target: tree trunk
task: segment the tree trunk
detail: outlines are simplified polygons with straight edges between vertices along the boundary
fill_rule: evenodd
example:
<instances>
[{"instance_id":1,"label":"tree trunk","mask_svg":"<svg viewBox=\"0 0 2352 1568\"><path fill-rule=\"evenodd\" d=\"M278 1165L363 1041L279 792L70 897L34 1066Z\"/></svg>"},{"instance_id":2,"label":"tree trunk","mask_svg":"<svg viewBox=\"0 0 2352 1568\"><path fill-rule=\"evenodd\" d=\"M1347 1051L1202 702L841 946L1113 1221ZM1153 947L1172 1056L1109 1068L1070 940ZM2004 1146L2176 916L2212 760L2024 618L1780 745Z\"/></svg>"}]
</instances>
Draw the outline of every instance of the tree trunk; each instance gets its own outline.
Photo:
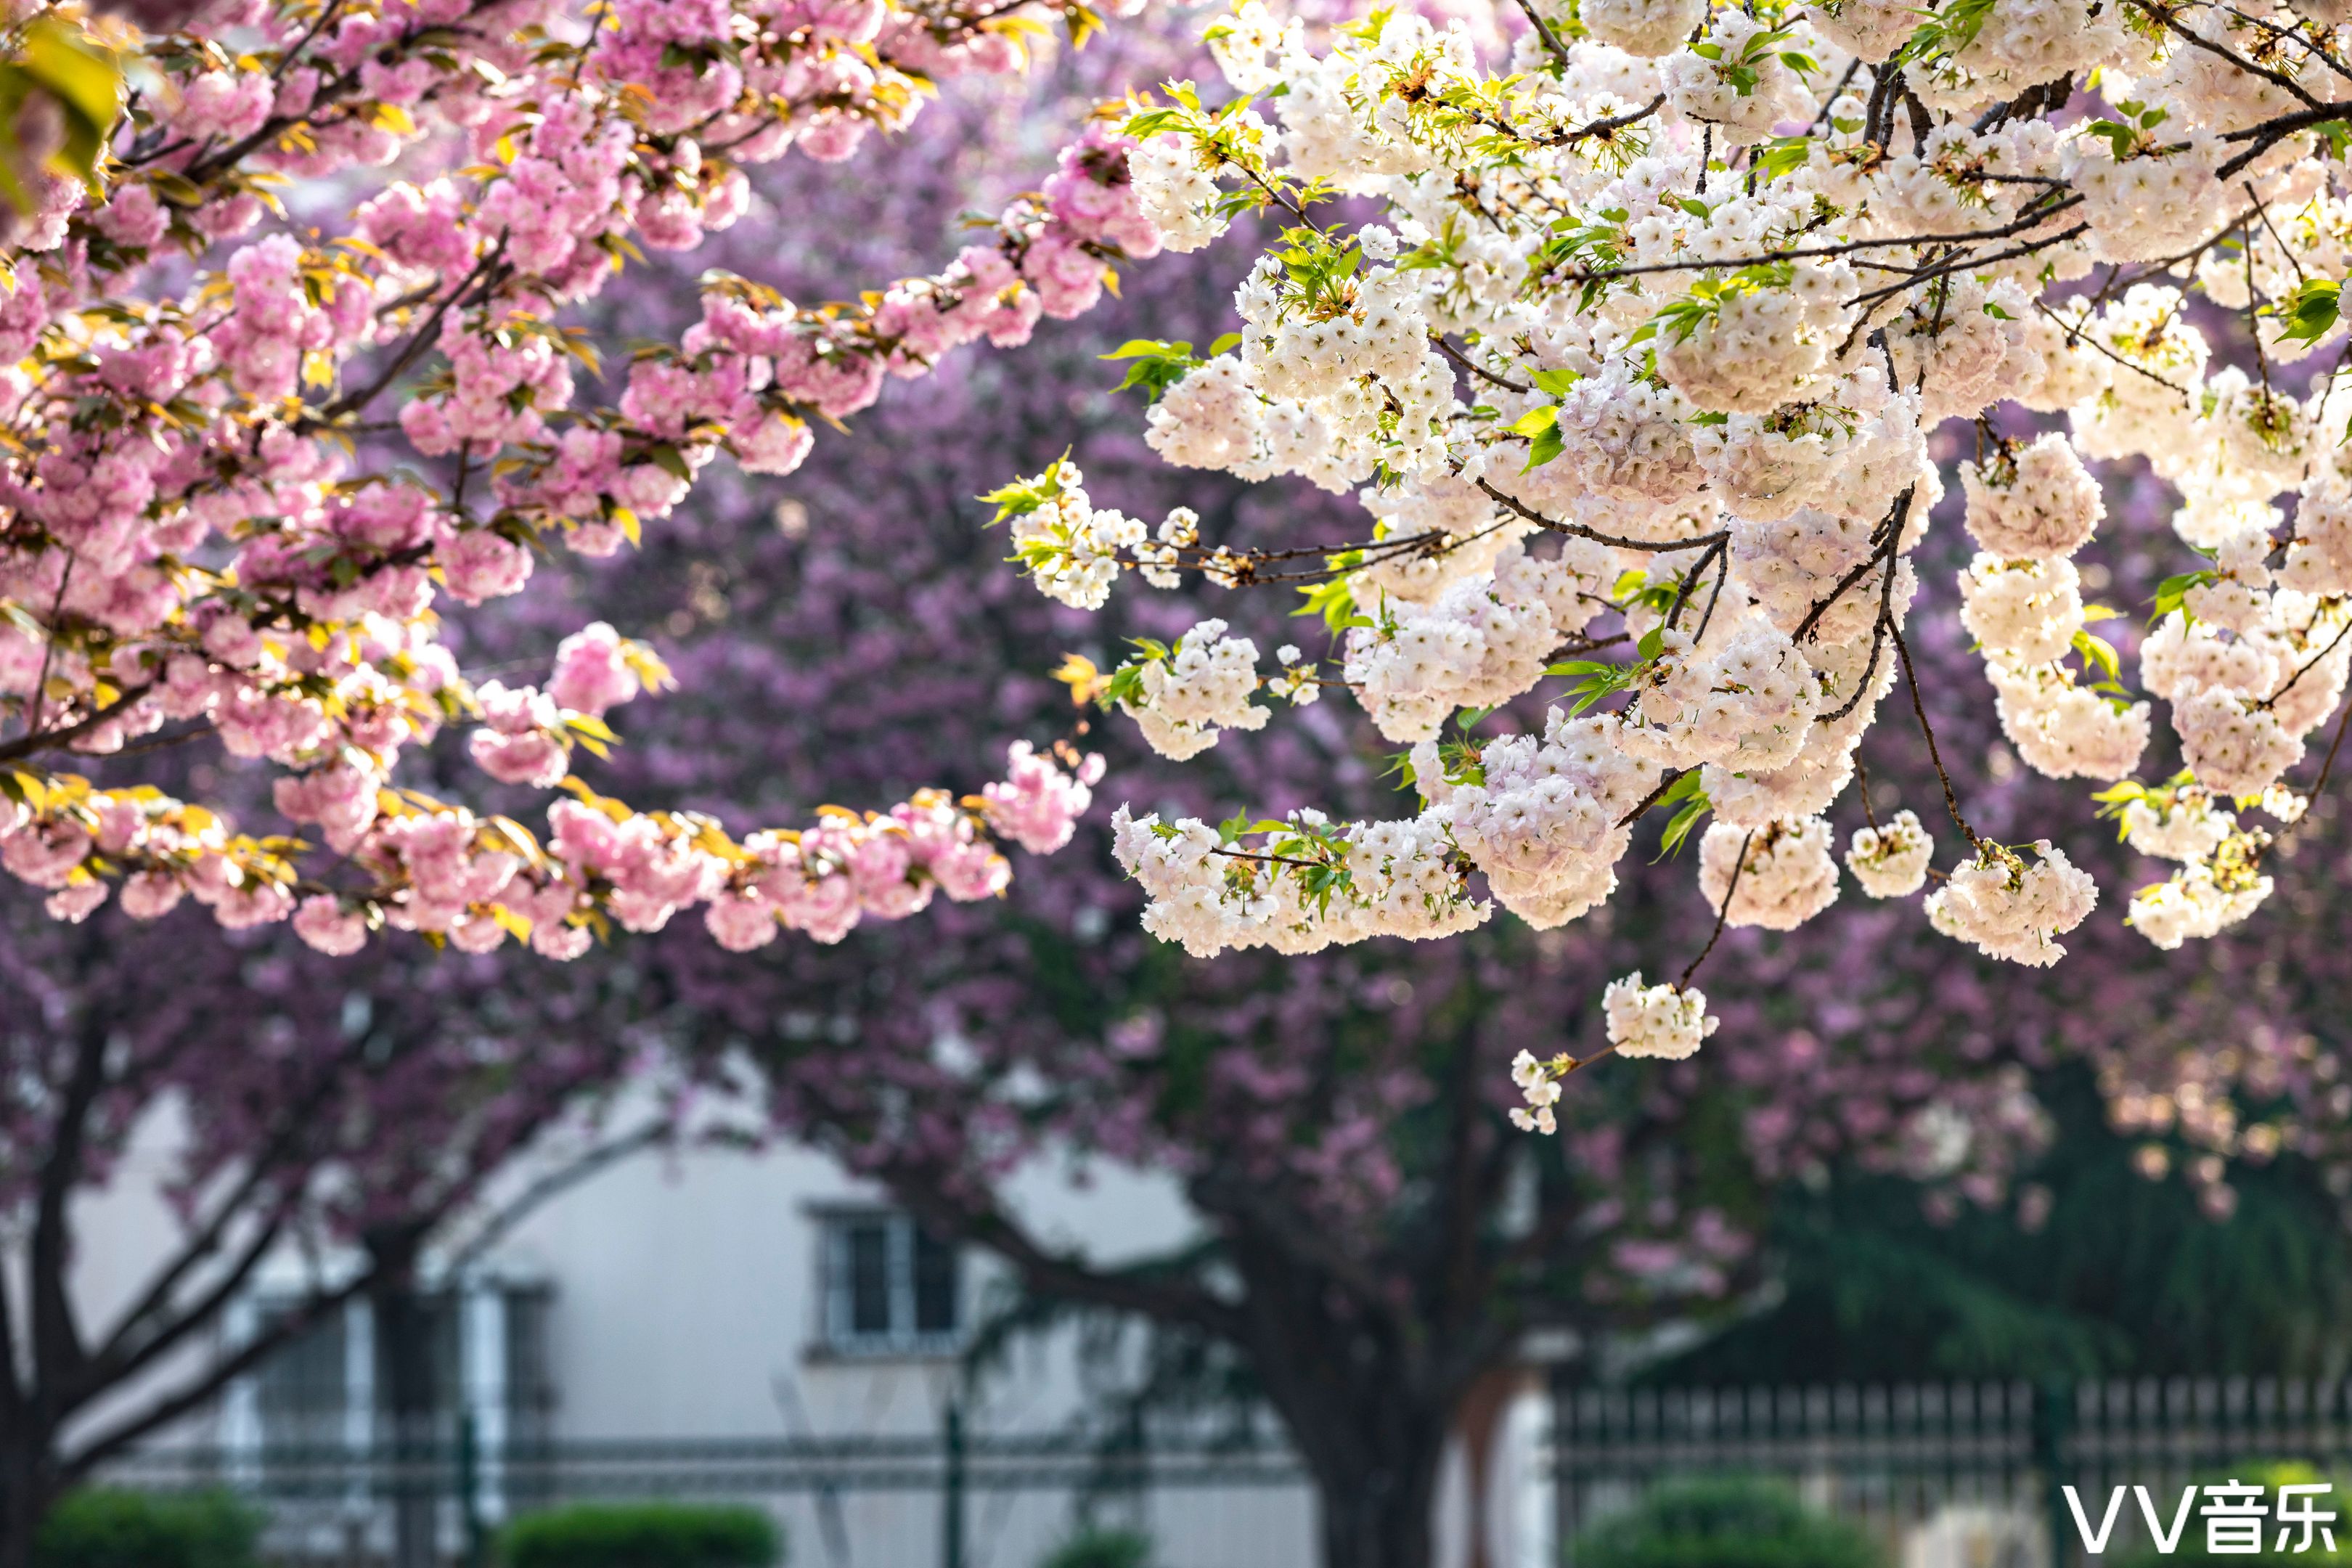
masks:
<instances>
[{"instance_id":1,"label":"tree trunk","mask_svg":"<svg viewBox=\"0 0 2352 1568\"><path fill-rule=\"evenodd\" d=\"M1383 1423L1395 1441L1365 1446L1363 1431L1325 1435L1339 1441L1312 1445L1324 1453L1310 1460L1318 1492L1321 1568L1430 1568L1434 1561L1433 1512L1447 1423L1442 1410L1411 1412L1401 1424Z\"/></svg>"},{"instance_id":2,"label":"tree trunk","mask_svg":"<svg viewBox=\"0 0 2352 1568\"><path fill-rule=\"evenodd\" d=\"M434 1568L437 1562L438 1475L431 1305L404 1277L397 1279L372 1293L377 1353L378 1423L391 1458L394 1538L391 1568Z\"/></svg>"},{"instance_id":3,"label":"tree trunk","mask_svg":"<svg viewBox=\"0 0 2352 1568\"><path fill-rule=\"evenodd\" d=\"M374 1339L375 1403L373 1420L379 1465L388 1463L394 1531L390 1568L434 1568L437 1556L436 1471L430 1460L435 1398L429 1303L417 1289L416 1261L425 1230L416 1225L394 1225L367 1233L362 1239L371 1261L370 1300Z\"/></svg>"},{"instance_id":4,"label":"tree trunk","mask_svg":"<svg viewBox=\"0 0 2352 1568\"><path fill-rule=\"evenodd\" d=\"M34 1538L49 1505L55 1501L44 1445L30 1434L0 1434L0 1568L31 1568Z\"/></svg>"}]
</instances>

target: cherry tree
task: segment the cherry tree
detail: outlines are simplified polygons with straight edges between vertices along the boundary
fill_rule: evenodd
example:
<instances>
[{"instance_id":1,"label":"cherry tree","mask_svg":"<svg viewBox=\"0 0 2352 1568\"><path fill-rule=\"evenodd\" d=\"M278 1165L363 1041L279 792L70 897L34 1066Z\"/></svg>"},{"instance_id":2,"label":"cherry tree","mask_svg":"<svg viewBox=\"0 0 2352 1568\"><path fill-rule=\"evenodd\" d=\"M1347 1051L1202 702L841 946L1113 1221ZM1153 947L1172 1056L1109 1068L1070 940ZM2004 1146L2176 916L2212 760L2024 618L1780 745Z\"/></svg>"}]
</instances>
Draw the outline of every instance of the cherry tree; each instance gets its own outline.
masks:
<instances>
[{"instance_id":1,"label":"cherry tree","mask_svg":"<svg viewBox=\"0 0 2352 1568\"><path fill-rule=\"evenodd\" d=\"M1138 890L1120 875L1098 816L1043 876L1020 879L1002 900L734 955L689 928L629 948L672 999L649 1023L686 1051L756 1068L778 1131L832 1150L940 1230L1003 1257L1038 1293L1141 1319L1240 1356L1318 1483L1327 1563L1377 1568L1427 1561L1431 1495L1448 1436L1538 1329L1575 1331L1587 1347L1663 1321L1732 1311L1768 1271L1752 1230L1777 1182L1852 1162L1919 1176L1938 1203L2000 1205L2047 1132L2026 1077L2047 1037L1990 1037L1998 986L1922 988L1915 953L1852 967L1898 944L1907 921L1894 905L1797 933L1726 932L1755 985L1727 991L1713 1058L1579 1079L1556 1143L1515 1137L1506 1119L1517 1050L1597 1052L1606 1042L1596 1000L1612 972L1679 963L1713 929L1717 912L1685 890L1692 851L1649 868L1646 845L1610 916L1550 933L1497 921L1447 945L1380 942L1296 958L1253 951L1198 960L1137 930ZM1171 641L1218 601L1212 586L1119 600L1099 618L1029 593L973 498L998 464L1073 455L1097 479L1164 506L1188 499L1206 532L1337 528L1352 504L1291 478L1256 486L1168 471L1134 436L1136 397L1113 393L1127 363L1095 358L1150 321L1209 342L1231 309L1215 254L1169 262L1126 300L1042 335L1023 360L971 358L886 401L781 487L715 480L698 505L626 561L578 563L561 612L645 629L681 683L594 772L600 789L724 818L837 795L884 796L1003 733L1061 737L1107 756L1098 791L1201 815L1235 798L1378 812L1405 798L1368 721L1339 702L1223 744L1179 773L1049 675L1065 653L1105 663L1123 635ZM988 133L976 110L952 112L873 164L904 224L894 240L848 220L866 205L803 168L771 176L779 205L833 215L777 265L822 276L855 256L921 243L971 193L938 170ZM1012 1176L1040 1169L1161 1172L1181 1190L1201 1229L1163 1254L1106 1259L1031 1229ZM1231 600L1234 632L1273 643L1323 632L1280 596ZM504 615L469 628L468 660L518 658L545 629ZM1898 744L1873 773L1879 789L1934 787L1923 752ZM659 321L666 289L656 275L616 285L616 308ZM1118 74L1100 50L1151 51L1132 33L1075 61L1081 80ZM1937 641L1919 650L1944 675L1975 668L1964 647ZM1542 721L1525 702L1491 716L1492 727Z\"/></svg>"},{"instance_id":2,"label":"cherry tree","mask_svg":"<svg viewBox=\"0 0 2352 1568\"><path fill-rule=\"evenodd\" d=\"M925 786L880 816L834 810L803 832L638 813L573 784L541 831L394 782L402 755L457 724L488 779L547 792L567 782L572 752L608 742L607 712L667 675L640 643L593 626L565 639L542 686L467 680L441 638L438 605L475 605L521 591L547 551L607 555L669 518L714 459L775 475L804 460L814 422L839 422L969 342L1020 343L1041 319L1087 310L1118 263L1158 248L1128 189L1122 140L1097 121L946 266L839 303L800 308L752 277L709 275L690 327L620 362L577 318L619 270L735 225L752 198L746 171L793 153L831 163L908 125L939 79L1023 70L1032 37L1102 25L1085 5L667 5L294 2L154 8L152 37L124 18L32 5L10 13L11 130L0 358L9 363L0 623L0 865L75 921L111 897L142 921L193 897L230 930L289 920L312 947L349 954L385 923L480 953L514 936L551 958L574 957L612 923L644 931L698 904L725 941L782 920L818 934L999 889L1009 873L998 840L1050 851L1087 802L1086 763L1015 748L1002 781L964 797ZM275 773L275 813L300 834L248 832L222 810L128 776L106 785L60 764L150 751L201 733Z\"/></svg>"},{"instance_id":3,"label":"cherry tree","mask_svg":"<svg viewBox=\"0 0 2352 1568\"><path fill-rule=\"evenodd\" d=\"M1175 79L1089 120L1042 184L943 269L845 304L800 309L756 277L706 276L696 321L609 371L590 307L618 267L727 231L751 202L747 170L797 152L832 161L908 122L934 79L1018 70L1040 26L1097 26L1085 8L221 5L163 34L34 8L15 32L35 114L18 117L6 341L16 350L1 679L15 715L1 862L70 920L110 895L143 917L192 895L232 927L289 918L314 946L348 952L386 922L482 952L513 936L556 958L695 905L730 950L1003 889L999 837L1043 851L1066 841L1097 764L1024 742L1000 785L750 833L599 795L570 770L616 705L667 676L642 642L599 624L563 638L543 686L464 677L434 611L521 590L542 548L599 555L665 525L720 456L752 475L792 472L813 436L981 336L1004 345L1096 303L1115 263L1206 246L1244 211L1271 219L1229 341L1130 343L1152 447L1174 465L1361 491L1368 521L1336 537L1214 538L1180 504L1154 528L1095 501L1068 462L994 492L1014 551L1048 595L1091 610L1121 581L1303 586L1343 642L1330 658L1258 647L1216 615L1067 677L1179 759L1343 687L1409 760L1423 805L1411 816L1118 816L1150 931L1197 952L1460 933L1503 909L1543 930L1601 908L1646 812L1689 836L1716 928L1790 929L1836 900L1840 856L1828 823L1884 704L1914 721L1937 763L1948 829L1913 811L1856 830L1843 858L1869 896L1920 899L1933 929L1998 960L2046 966L2099 899L2077 837L1989 838L1934 743L1916 658L1916 551L1944 486L1927 443L1945 421L1975 420L1958 620L1984 656L1977 694L2029 768L2083 781L2172 872L2129 898L2131 926L2167 949L2250 918L2334 751L2310 763L2352 663L2346 480L2328 438L2340 246L2345 62L2335 9L1971 0L1723 8L1681 0L1530 8L1514 41L1395 11L1324 27L1246 5L1205 29L1228 91ZM2141 457L2178 492L2181 566L2160 588L2132 691L2074 558L2105 521L2096 466ZM275 805L304 837L247 834L205 804L52 770L58 755L153 746L199 730L279 770ZM1712 936L1685 965L1609 982L1607 1052L1685 1058L1717 1027L1692 980ZM453 723L493 781L554 790L547 833L394 782L401 752ZM1569 683L1554 718L1483 740L1465 722L1554 679ZM1552 1124L1560 1079L1601 1053L1518 1063L1528 1127ZM2247 322L2251 364L2216 359L2206 305ZM2183 766L2141 777L2160 700ZM2020 431L1996 405L2063 416Z\"/></svg>"},{"instance_id":4,"label":"cherry tree","mask_svg":"<svg viewBox=\"0 0 2352 1568\"><path fill-rule=\"evenodd\" d=\"M144 925L113 911L66 925L13 888L0 902L0 1565L25 1568L40 1520L58 1497L140 1444L207 1411L229 1383L354 1297L393 1303L411 1289L428 1247L448 1252L557 1188L500 1191L496 1180L525 1154L544 1155L550 1175L590 1168L667 1129L657 1117L623 1130L595 1110L634 1075L650 1041L627 1026L628 998L608 973L562 993L520 994L491 960L384 948L373 957L331 961L280 932L205 933L189 910ZM152 1252L129 1257L93 1223L92 1197L110 1191L166 1206ZM298 1264L274 1310L240 1337L223 1332L228 1307L250 1296L269 1265Z\"/></svg>"},{"instance_id":5,"label":"cherry tree","mask_svg":"<svg viewBox=\"0 0 2352 1568\"><path fill-rule=\"evenodd\" d=\"M1146 929L1196 953L1454 935L1504 910L1549 930L1603 908L1645 813L1696 837L1699 890L1722 926L1790 930L1836 901L1842 876L1826 812L1846 791L1883 703L1916 726L1940 780L1938 809L1866 823L1846 843L1845 866L1872 898L1919 897L1932 929L1996 960L2046 967L2098 902L2098 884L2050 826L2008 843L1986 836L1937 746L1920 685L1916 554L1945 486L1927 439L1946 421L1974 420L1975 454L1958 471L1974 555L1958 573L1958 621L1982 656L1971 689L2027 768L2096 787L2074 815L2116 814L2134 847L2174 868L2129 898L2129 925L2164 950L2248 920L2273 890L2273 859L2333 770L2352 623L2333 367L2344 207L2335 189L2351 77L2336 8L1989 4L1716 7L1638 0L1561 10L1536 3L1507 60L1481 54L1465 30L1385 12L1322 37L1250 5L1209 27L1228 93L1177 80L1123 121L1140 205L1171 250L1206 246L1244 211L1276 226L1234 296L1243 329L1196 354L1190 341L1129 344L1153 448L1173 465L1358 490L1370 518L1350 538L1214 539L1181 506L1155 527L1095 500L1077 464L1057 463L992 495L1033 581L1059 603L1094 610L1122 583L1302 585L1345 640L1330 658L1260 647L1216 616L1072 679L1172 759L1344 688L1409 760L1422 810L1358 822L1309 807L1215 818L1121 810L1120 857L1149 895ZM2074 559L2106 521L2095 465L2135 458L2174 489L2179 570L2159 584L2133 693ZM1717 1029L1692 972L1612 979L1605 1050L1521 1061L1522 1125L1551 1130L1561 1079L1602 1054L1681 1060ZM1493 739L1471 733L1489 710L1550 680L1562 696L1544 723ZM2182 766L2142 776L2157 700L2167 705ZM2207 308L2246 323L2246 364L2216 358ZM1995 405L2065 417L2020 431Z\"/></svg>"}]
</instances>

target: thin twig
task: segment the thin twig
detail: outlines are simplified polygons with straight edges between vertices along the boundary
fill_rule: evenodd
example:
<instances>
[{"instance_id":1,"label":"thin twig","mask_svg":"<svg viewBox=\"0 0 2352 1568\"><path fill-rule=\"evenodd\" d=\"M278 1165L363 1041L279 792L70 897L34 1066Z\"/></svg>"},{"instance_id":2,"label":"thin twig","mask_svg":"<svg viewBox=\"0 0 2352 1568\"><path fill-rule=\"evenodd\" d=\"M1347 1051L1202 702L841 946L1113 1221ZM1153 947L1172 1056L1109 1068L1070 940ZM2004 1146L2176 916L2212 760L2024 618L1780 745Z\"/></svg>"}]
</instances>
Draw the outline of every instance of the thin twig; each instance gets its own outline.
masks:
<instances>
[{"instance_id":1,"label":"thin twig","mask_svg":"<svg viewBox=\"0 0 2352 1568\"><path fill-rule=\"evenodd\" d=\"M2352 620L2347 620L2346 625L2322 651L2309 662L2298 668L2278 689L2253 704L2256 711L2269 710L2292 689L2308 671L2326 660L2352 631Z\"/></svg>"},{"instance_id":2,"label":"thin twig","mask_svg":"<svg viewBox=\"0 0 2352 1568\"><path fill-rule=\"evenodd\" d=\"M1668 554L1693 549L1711 548L1729 539L1729 530L1723 529L1679 542L1659 542L1604 533L1580 524L1559 521L1535 511L1494 486L1483 477L1475 481L1481 490L1522 518L1549 531L1564 533L1623 549L1651 553Z\"/></svg>"},{"instance_id":3,"label":"thin twig","mask_svg":"<svg viewBox=\"0 0 2352 1568\"><path fill-rule=\"evenodd\" d=\"M1443 355L1465 371L1507 391L1522 394L1534 394L1537 389L1531 385L1513 381L1484 369L1454 346L1442 333L1433 331L1429 335L1431 341Z\"/></svg>"},{"instance_id":4,"label":"thin twig","mask_svg":"<svg viewBox=\"0 0 2352 1568\"><path fill-rule=\"evenodd\" d=\"M1688 769L1668 768L1664 772L1658 784L1643 800L1619 819L1615 826L1622 827L1629 826L1658 803L1676 781L1688 773Z\"/></svg>"},{"instance_id":5,"label":"thin twig","mask_svg":"<svg viewBox=\"0 0 2352 1568\"><path fill-rule=\"evenodd\" d=\"M1550 54L1563 68L1572 63L1570 53L1549 26L1537 11L1531 0L1518 0L1519 5Z\"/></svg>"},{"instance_id":6,"label":"thin twig","mask_svg":"<svg viewBox=\"0 0 2352 1568\"><path fill-rule=\"evenodd\" d=\"M53 598L44 640L43 656L30 697L25 742L30 743L40 740L46 684L52 665L63 601L68 592L78 557L68 547L57 592Z\"/></svg>"},{"instance_id":7,"label":"thin twig","mask_svg":"<svg viewBox=\"0 0 2352 1568\"><path fill-rule=\"evenodd\" d=\"M1727 923L1728 908L1734 899L1745 868L1745 860L1757 830L1750 829L1742 838L1738 858L1717 912L1717 921L1706 944L1684 970L1676 984L1677 991L1687 987L1697 970L1717 945Z\"/></svg>"},{"instance_id":8,"label":"thin twig","mask_svg":"<svg viewBox=\"0 0 2352 1568\"><path fill-rule=\"evenodd\" d=\"M1890 626L1889 631L1896 648L1901 668L1906 679L1916 719L1930 752L1931 761L1937 773L1951 816L1981 856L1986 843L1961 813L1951 780L1941 760L1938 745L1925 711L1915 670L1900 629Z\"/></svg>"}]
</instances>

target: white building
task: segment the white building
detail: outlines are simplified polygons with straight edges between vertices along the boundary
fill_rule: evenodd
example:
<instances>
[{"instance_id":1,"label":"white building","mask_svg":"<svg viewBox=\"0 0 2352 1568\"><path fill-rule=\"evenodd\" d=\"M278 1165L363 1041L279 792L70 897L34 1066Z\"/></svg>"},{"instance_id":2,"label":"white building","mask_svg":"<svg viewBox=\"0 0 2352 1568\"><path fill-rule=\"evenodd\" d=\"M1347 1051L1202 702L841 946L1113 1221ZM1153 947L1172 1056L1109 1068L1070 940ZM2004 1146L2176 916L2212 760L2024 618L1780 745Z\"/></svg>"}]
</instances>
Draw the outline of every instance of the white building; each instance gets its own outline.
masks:
<instances>
[{"instance_id":1,"label":"white building","mask_svg":"<svg viewBox=\"0 0 2352 1568\"><path fill-rule=\"evenodd\" d=\"M465 1429L464 1453L445 1442L386 1461L380 1446L377 1328L362 1300L240 1384L142 1472L151 1480L211 1473L268 1496L281 1521L272 1544L298 1562L374 1563L391 1549L394 1510L383 1494L387 1474L406 1477L449 1552L464 1540L460 1495L487 1525L551 1495L676 1496L761 1503L784 1521L793 1568L922 1568L950 1562L947 1534L961 1530L961 1568L1030 1568L1073 1531L1092 1447L1050 1442L1093 1410L1071 1331L1024 1342L975 1386L959 1373L967 1336L1006 1289L993 1261L926 1237L878 1192L818 1152L786 1145L758 1153L719 1149L635 1152L546 1198L450 1279L442 1259L425 1336L441 1436ZM1235 1456L1159 1455L1148 1490L1109 1485L1093 1499L1102 1521L1148 1529L1163 1568L1298 1568L1315 1560L1311 1496L1287 1456L1274 1447ZM1104 1171L1084 1187L1041 1170L1013 1185L1009 1201L1042 1237L1108 1264L1179 1245L1196 1224L1171 1183ZM167 1244L168 1219L140 1178L161 1168L169 1130L152 1129L117 1188L91 1205L79 1290L94 1307L122 1297ZM1531 1390L1508 1416L1489 1470L1487 1568L1550 1563L1549 1489L1538 1479L1542 1406ZM233 1341L302 1286L299 1259L283 1258L223 1327ZM1446 1568L1469 1564L1463 1464L1457 1456L1440 1511ZM951 1506L945 1445L951 1406L962 1431L961 1506Z\"/></svg>"}]
</instances>

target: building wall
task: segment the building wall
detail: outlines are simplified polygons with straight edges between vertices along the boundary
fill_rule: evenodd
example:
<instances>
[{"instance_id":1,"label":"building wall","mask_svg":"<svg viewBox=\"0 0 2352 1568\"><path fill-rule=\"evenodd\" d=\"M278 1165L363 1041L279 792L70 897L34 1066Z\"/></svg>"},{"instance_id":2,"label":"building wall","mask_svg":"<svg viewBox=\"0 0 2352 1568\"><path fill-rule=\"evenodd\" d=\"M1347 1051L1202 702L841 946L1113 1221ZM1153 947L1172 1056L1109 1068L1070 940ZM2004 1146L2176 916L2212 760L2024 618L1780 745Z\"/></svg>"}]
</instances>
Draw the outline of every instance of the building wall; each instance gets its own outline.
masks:
<instances>
[{"instance_id":1,"label":"building wall","mask_svg":"<svg viewBox=\"0 0 2352 1568\"><path fill-rule=\"evenodd\" d=\"M883 1194L808 1148L784 1146L756 1154L724 1149L631 1157L558 1196L526 1219L489 1257L500 1275L548 1282L556 1436L564 1438L933 1434L953 1385L952 1364L940 1357L834 1356L824 1347L821 1213L858 1205L887 1205ZM1192 1222L1171 1182L1108 1172L1083 1192L1041 1170L1013 1185L1012 1202L1052 1244L1085 1243L1091 1255L1113 1263L1181 1242ZM989 1430L1035 1429L1066 1418L1080 1395L1066 1343L1046 1351L1024 1347L1013 1374L992 1380L971 1420ZM997 1279L984 1260L966 1259L967 1321Z\"/></svg>"}]
</instances>

